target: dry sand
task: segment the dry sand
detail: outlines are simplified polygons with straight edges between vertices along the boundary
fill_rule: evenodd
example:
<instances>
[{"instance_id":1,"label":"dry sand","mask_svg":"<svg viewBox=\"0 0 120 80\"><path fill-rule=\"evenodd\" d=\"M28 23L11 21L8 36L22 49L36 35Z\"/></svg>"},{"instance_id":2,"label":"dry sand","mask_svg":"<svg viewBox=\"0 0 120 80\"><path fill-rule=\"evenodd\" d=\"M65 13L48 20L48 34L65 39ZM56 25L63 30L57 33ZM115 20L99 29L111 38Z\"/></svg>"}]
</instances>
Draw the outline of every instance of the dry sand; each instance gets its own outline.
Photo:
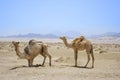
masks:
<instances>
[{"instance_id":1,"label":"dry sand","mask_svg":"<svg viewBox=\"0 0 120 80\"><path fill-rule=\"evenodd\" d=\"M94 47L95 63L95 68L91 69L90 66L91 66L91 62L89 63L88 68L83 68L80 66L84 66L87 61L87 56L85 52L86 51L79 51L78 62L78 67L74 67L74 54L72 49L67 49L62 42L63 41L57 41L59 42L52 40L47 42L49 39L45 40L45 44L46 43L49 45L48 49L50 53L52 56L52 66L50 67L48 63L48 57L47 59L44 67L40 66L41 67L27 67L27 60L21 59L18 58L15 53L14 48L11 43L7 41L8 39L4 40L1 40L0 43L0 80L120 80L120 44L116 44L102 43L94 43ZM43 59L43 57L41 56L35 57L34 64L41 64ZM27 41L24 42L24 40L18 40L23 42L20 43L20 48L22 52L24 48L27 44ZM18 39L13 39L16 40ZM12 38L11 40L13 40Z\"/></svg>"}]
</instances>

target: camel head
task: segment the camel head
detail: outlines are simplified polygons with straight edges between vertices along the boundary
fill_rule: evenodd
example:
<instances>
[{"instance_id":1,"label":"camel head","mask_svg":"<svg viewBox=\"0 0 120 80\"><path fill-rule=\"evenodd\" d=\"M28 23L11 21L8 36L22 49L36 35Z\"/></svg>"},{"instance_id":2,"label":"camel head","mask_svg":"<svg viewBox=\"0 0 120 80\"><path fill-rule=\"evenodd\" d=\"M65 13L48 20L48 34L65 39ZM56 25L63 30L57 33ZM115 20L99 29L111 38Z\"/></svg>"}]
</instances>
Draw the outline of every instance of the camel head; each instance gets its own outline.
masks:
<instances>
[{"instance_id":1,"label":"camel head","mask_svg":"<svg viewBox=\"0 0 120 80\"><path fill-rule=\"evenodd\" d=\"M62 40L67 40L65 36L63 36L59 38Z\"/></svg>"},{"instance_id":2,"label":"camel head","mask_svg":"<svg viewBox=\"0 0 120 80\"><path fill-rule=\"evenodd\" d=\"M16 47L18 47L20 42L18 42L12 41L12 44Z\"/></svg>"}]
</instances>

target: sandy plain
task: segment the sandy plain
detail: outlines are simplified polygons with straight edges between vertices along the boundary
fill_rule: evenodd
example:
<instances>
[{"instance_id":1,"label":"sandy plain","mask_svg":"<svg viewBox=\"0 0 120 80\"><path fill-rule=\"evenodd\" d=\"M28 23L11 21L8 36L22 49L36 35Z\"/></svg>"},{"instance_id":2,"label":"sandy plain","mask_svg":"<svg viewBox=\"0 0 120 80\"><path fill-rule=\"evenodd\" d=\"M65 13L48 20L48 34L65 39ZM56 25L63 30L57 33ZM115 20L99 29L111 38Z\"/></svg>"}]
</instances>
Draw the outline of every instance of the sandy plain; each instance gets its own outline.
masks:
<instances>
[{"instance_id":1,"label":"sandy plain","mask_svg":"<svg viewBox=\"0 0 120 80\"><path fill-rule=\"evenodd\" d=\"M27 60L23 59L20 59L16 56L13 45L11 43L12 40L19 41L20 41L20 48L21 52L22 52L24 48L28 43L29 39L15 38L11 38L7 39L8 38L3 38L1 39L0 40L0 80L120 80L120 45L119 40L117 41L112 40L108 41L109 40L105 41L105 39L101 40L91 40L93 44L94 48L95 63L95 67L92 69L90 68L91 64L91 60L87 68L83 68L82 66L84 66L87 61L87 56L85 51L79 51L78 58L78 67L74 67L74 54L72 49L70 49L66 48L61 40L57 39L37 39L35 40L40 40L47 44L48 44L48 50L49 52L52 56L52 64L51 68L48 64L48 57L47 59L44 67L41 66L37 67L27 67ZM43 59L44 58L40 55L36 57L34 61L34 64L41 64Z\"/></svg>"}]
</instances>

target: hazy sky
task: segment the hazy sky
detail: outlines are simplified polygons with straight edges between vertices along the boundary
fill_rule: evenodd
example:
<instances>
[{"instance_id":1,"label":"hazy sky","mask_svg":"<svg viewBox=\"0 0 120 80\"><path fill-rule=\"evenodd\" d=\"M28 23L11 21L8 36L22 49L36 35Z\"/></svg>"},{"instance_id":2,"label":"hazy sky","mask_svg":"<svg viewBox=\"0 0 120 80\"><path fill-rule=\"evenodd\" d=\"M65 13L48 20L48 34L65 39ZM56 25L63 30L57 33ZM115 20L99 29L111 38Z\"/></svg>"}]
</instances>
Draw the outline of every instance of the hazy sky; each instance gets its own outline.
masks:
<instances>
[{"instance_id":1,"label":"hazy sky","mask_svg":"<svg viewBox=\"0 0 120 80\"><path fill-rule=\"evenodd\" d=\"M23 34L32 33L40 33L45 34L53 32L62 32L75 31L80 32L80 33L89 35L94 34L101 34L107 32L120 32L120 0L0 0L0 36L3 35Z\"/></svg>"}]
</instances>

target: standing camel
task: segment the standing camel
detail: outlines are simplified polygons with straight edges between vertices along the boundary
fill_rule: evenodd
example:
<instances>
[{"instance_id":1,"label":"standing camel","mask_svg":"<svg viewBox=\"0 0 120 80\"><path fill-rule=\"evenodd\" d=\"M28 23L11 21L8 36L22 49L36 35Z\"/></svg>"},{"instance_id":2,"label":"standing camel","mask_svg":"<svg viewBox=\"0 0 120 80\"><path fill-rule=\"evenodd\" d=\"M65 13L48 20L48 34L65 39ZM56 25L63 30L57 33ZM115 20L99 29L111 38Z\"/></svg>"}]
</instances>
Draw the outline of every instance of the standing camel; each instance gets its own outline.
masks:
<instances>
[{"instance_id":1,"label":"standing camel","mask_svg":"<svg viewBox=\"0 0 120 80\"><path fill-rule=\"evenodd\" d=\"M66 47L71 48L74 50L75 66L76 68L77 66L77 62L78 54L78 50L82 51L80 50L86 50L86 51L88 58L86 65L83 67L87 67L87 66L90 60L90 55L92 58L92 68L94 68L94 58L93 51L93 47L92 43L88 40L83 37L85 36L80 36L79 38L75 38L70 45L69 43L68 45L67 39L65 36L61 37L60 36L61 41L62 39Z\"/></svg>"},{"instance_id":2,"label":"standing camel","mask_svg":"<svg viewBox=\"0 0 120 80\"><path fill-rule=\"evenodd\" d=\"M36 43L38 42L34 40L30 40L28 45L24 48L24 52L22 53L19 49L19 42L12 41L12 45L13 44L15 48L16 54L19 58L26 59L28 60L28 66L31 67L33 66L33 61L35 57L39 55L39 54L43 56L44 58L42 65L43 67L47 56L49 57L49 64L51 67L51 56L48 52L47 47L45 44L42 43L38 44L40 43Z\"/></svg>"}]
</instances>

